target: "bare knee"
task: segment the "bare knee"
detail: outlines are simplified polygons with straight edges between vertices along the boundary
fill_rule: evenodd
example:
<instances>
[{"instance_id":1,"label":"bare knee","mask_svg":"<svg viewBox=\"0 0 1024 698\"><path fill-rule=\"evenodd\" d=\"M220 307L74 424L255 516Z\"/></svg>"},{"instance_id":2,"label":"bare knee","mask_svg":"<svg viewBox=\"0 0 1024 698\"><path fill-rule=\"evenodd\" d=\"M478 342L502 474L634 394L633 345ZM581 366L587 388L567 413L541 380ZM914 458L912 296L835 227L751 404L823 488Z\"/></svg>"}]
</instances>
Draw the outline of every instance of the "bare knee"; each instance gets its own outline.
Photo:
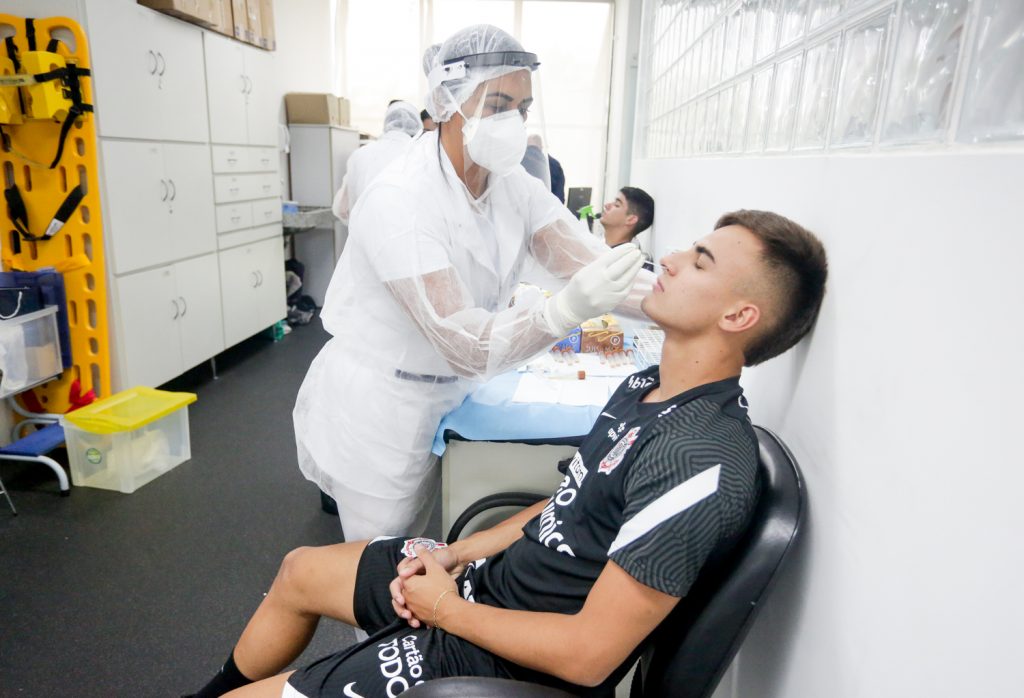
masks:
<instances>
[{"instance_id":1,"label":"bare knee","mask_svg":"<svg viewBox=\"0 0 1024 698\"><path fill-rule=\"evenodd\" d=\"M287 553L283 559L271 590L288 597L301 597L308 588L309 584L309 576L313 573L314 569L311 559L314 555L315 548L308 546L302 546Z\"/></svg>"}]
</instances>

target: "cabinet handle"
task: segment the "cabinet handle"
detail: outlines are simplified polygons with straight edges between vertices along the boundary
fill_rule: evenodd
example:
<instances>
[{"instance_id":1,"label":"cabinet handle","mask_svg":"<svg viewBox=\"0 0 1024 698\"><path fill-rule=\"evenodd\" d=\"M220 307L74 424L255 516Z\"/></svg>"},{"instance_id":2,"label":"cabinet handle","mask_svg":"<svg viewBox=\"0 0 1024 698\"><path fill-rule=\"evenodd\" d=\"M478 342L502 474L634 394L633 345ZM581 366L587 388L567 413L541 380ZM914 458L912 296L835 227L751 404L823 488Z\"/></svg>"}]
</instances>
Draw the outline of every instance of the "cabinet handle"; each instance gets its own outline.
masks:
<instances>
[{"instance_id":1,"label":"cabinet handle","mask_svg":"<svg viewBox=\"0 0 1024 698\"><path fill-rule=\"evenodd\" d=\"M234 164L238 162L237 158L229 157L225 161L229 164Z\"/></svg>"},{"instance_id":2,"label":"cabinet handle","mask_svg":"<svg viewBox=\"0 0 1024 698\"><path fill-rule=\"evenodd\" d=\"M163 179L161 179L160 182L162 188L162 192L161 201L166 201L168 197L169 192L167 182Z\"/></svg>"},{"instance_id":3,"label":"cabinet handle","mask_svg":"<svg viewBox=\"0 0 1024 698\"><path fill-rule=\"evenodd\" d=\"M229 193L236 194L239 192L239 187L232 187L228 189Z\"/></svg>"},{"instance_id":4,"label":"cabinet handle","mask_svg":"<svg viewBox=\"0 0 1024 698\"><path fill-rule=\"evenodd\" d=\"M259 285L259 279L258 275L256 271L252 271L252 275L254 279L254 282L252 287L255 288Z\"/></svg>"},{"instance_id":5,"label":"cabinet handle","mask_svg":"<svg viewBox=\"0 0 1024 698\"><path fill-rule=\"evenodd\" d=\"M158 65L157 55L152 50L148 50L147 53L150 59L150 64L151 66L148 71L151 75L156 73Z\"/></svg>"},{"instance_id":6,"label":"cabinet handle","mask_svg":"<svg viewBox=\"0 0 1024 698\"><path fill-rule=\"evenodd\" d=\"M174 314L172 320L178 319L181 314L180 309L178 305L177 300L172 299L172 304L174 308Z\"/></svg>"},{"instance_id":7,"label":"cabinet handle","mask_svg":"<svg viewBox=\"0 0 1024 698\"><path fill-rule=\"evenodd\" d=\"M187 312L187 304L184 298L179 296L179 300L180 300L182 305L181 316L184 317Z\"/></svg>"},{"instance_id":8,"label":"cabinet handle","mask_svg":"<svg viewBox=\"0 0 1024 698\"><path fill-rule=\"evenodd\" d=\"M173 181L173 179L167 179L170 186L170 200L173 201L176 197L176 186Z\"/></svg>"},{"instance_id":9,"label":"cabinet handle","mask_svg":"<svg viewBox=\"0 0 1024 698\"><path fill-rule=\"evenodd\" d=\"M259 286L263 286L262 285L264 281L262 273L262 271L257 270L257 274L259 279Z\"/></svg>"},{"instance_id":10,"label":"cabinet handle","mask_svg":"<svg viewBox=\"0 0 1024 698\"><path fill-rule=\"evenodd\" d=\"M232 216L231 218L230 216L230 221L234 222L238 222L241 220L241 216Z\"/></svg>"},{"instance_id":11,"label":"cabinet handle","mask_svg":"<svg viewBox=\"0 0 1024 698\"><path fill-rule=\"evenodd\" d=\"M246 76L245 77L248 86L245 94L250 94L252 93L253 85L252 77Z\"/></svg>"},{"instance_id":12,"label":"cabinet handle","mask_svg":"<svg viewBox=\"0 0 1024 698\"><path fill-rule=\"evenodd\" d=\"M158 68L157 74L161 76L165 73L165 62L164 58L160 52L157 52Z\"/></svg>"},{"instance_id":13,"label":"cabinet handle","mask_svg":"<svg viewBox=\"0 0 1024 698\"><path fill-rule=\"evenodd\" d=\"M247 89L247 85L246 76L244 75L240 75L240 78L242 83L241 92L246 95Z\"/></svg>"}]
</instances>

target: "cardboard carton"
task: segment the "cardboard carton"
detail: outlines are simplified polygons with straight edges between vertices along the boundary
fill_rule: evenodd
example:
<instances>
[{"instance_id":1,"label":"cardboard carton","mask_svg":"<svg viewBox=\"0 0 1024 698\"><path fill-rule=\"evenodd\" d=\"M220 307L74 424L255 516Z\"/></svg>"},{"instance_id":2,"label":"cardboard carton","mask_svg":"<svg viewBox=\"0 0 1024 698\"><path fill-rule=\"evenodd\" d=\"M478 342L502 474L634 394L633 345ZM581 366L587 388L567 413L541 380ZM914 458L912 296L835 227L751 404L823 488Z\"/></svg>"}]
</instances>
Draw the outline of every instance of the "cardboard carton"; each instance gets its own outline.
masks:
<instances>
[{"instance_id":1,"label":"cardboard carton","mask_svg":"<svg viewBox=\"0 0 1024 698\"><path fill-rule=\"evenodd\" d=\"M258 44L260 47L271 51L276 49L276 43L274 27L273 0L260 0L260 12L261 34L258 39Z\"/></svg>"},{"instance_id":2,"label":"cardboard carton","mask_svg":"<svg viewBox=\"0 0 1024 698\"><path fill-rule=\"evenodd\" d=\"M260 0L245 0L246 16L246 23L245 42L258 46L262 32L262 22Z\"/></svg>"},{"instance_id":3,"label":"cardboard carton","mask_svg":"<svg viewBox=\"0 0 1024 698\"><path fill-rule=\"evenodd\" d=\"M248 17L246 7L246 0L231 0L232 10L233 36L237 39L245 41L248 31Z\"/></svg>"},{"instance_id":4,"label":"cardboard carton","mask_svg":"<svg viewBox=\"0 0 1024 698\"><path fill-rule=\"evenodd\" d=\"M140 4L186 21L208 27L212 26L218 18L218 9L214 0L137 0Z\"/></svg>"},{"instance_id":5,"label":"cardboard carton","mask_svg":"<svg viewBox=\"0 0 1024 698\"><path fill-rule=\"evenodd\" d=\"M337 97L338 108L337 106L338 114L338 125L345 126L351 126L350 113L351 111L349 99L342 97Z\"/></svg>"},{"instance_id":6,"label":"cardboard carton","mask_svg":"<svg viewBox=\"0 0 1024 698\"><path fill-rule=\"evenodd\" d=\"M289 93L284 96L288 123L341 125L339 121L339 100L335 95L324 93Z\"/></svg>"},{"instance_id":7,"label":"cardboard carton","mask_svg":"<svg viewBox=\"0 0 1024 698\"><path fill-rule=\"evenodd\" d=\"M233 18L232 11L232 0L214 0L215 12L214 18L215 22L210 29L226 36L234 36Z\"/></svg>"},{"instance_id":8,"label":"cardboard carton","mask_svg":"<svg viewBox=\"0 0 1024 698\"><path fill-rule=\"evenodd\" d=\"M581 345L580 352L589 353L595 352L599 353L612 350L621 350L623 347L624 333L613 317L607 314L596 319L587 321L581 325Z\"/></svg>"}]
</instances>

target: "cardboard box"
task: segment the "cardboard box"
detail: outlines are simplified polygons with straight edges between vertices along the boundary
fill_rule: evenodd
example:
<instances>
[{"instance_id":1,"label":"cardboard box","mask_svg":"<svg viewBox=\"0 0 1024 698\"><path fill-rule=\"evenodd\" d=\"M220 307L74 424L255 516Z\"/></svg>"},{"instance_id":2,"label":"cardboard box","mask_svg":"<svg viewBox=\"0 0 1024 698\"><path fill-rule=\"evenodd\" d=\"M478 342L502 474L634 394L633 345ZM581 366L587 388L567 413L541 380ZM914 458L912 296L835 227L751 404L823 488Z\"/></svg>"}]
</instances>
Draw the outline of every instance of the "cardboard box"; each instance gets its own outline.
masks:
<instances>
[{"instance_id":1,"label":"cardboard box","mask_svg":"<svg viewBox=\"0 0 1024 698\"><path fill-rule=\"evenodd\" d=\"M338 108L338 125L345 126L350 126L351 123L350 116L351 109L349 99L342 97L337 97Z\"/></svg>"},{"instance_id":2,"label":"cardboard box","mask_svg":"<svg viewBox=\"0 0 1024 698\"><path fill-rule=\"evenodd\" d=\"M215 24L208 28L219 33L230 37L234 36L233 18L232 11L232 0L214 0L215 10Z\"/></svg>"},{"instance_id":3,"label":"cardboard box","mask_svg":"<svg viewBox=\"0 0 1024 698\"><path fill-rule=\"evenodd\" d=\"M260 0L260 9L261 35L258 39L258 44L260 47L271 51L276 49L276 43L274 25L273 0Z\"/></svg>"},{"instance_id":4,"label":"cardboard box","mask_svg":"<svg viewBox=\"0 0 1024 698\"><path fill-rule=\"evenodd\" d=\"M324 93L289 93L284 96L288 123L341 125L339 121L339 100L335 95Z\"/></svg>"},{"instance_id":5,"label":"cardboard box","mask_svg":"<svg viewBox=\"0 0 1024 698\"><path fill-rule=\"evenodd\" d=\"M553 346L553 349L558 351L569 350L579 354L581 347L581 329L577 326L568 335Z\"/></svg>"},{"instance_id":6,"label":"cardboard box","mask_svg":"<svg viewBox=\"0 0 1024 698\"><path fill-rule=\"evenodd\" d=\"M581 326L581 346L580 351L584 353L601 352L613 350L619 350L623 349L624 334L621 328L612 316L604 315L599 318L585 322Z\"/></svg>"},{"instance_id":7,"label":"cardboard box","mask_svg":"<svg viewBox=\"0 0 1024 698\"><path fill-rule=\"evenodd\" d=\"M246 7L246 0L231 0L233 36L237 39L245 41L248 30L248 17Z\"/></svg>"},{"instance_id":8,"label":"cardboard box","mask_svg":"<svg viewBox=\"0 0 1024 698\"><path fill-rule=\"evenodd\" d=\"M260 0L245 0L246 16L246 21L245 42L258 46L260 38L262 34L262 26Z\"/></svg>"},{"instance_id":9,"label":"cardboard box","mask_svg":"<svg viewBox=\"0 0 1024 698\"><path fill-rule=\"evenodd\" d=\"M215 0L138 0L138 3L151 8L186 21L208 27L213 26L217 21L219 13Z\"/></svg>"}]
</instances>

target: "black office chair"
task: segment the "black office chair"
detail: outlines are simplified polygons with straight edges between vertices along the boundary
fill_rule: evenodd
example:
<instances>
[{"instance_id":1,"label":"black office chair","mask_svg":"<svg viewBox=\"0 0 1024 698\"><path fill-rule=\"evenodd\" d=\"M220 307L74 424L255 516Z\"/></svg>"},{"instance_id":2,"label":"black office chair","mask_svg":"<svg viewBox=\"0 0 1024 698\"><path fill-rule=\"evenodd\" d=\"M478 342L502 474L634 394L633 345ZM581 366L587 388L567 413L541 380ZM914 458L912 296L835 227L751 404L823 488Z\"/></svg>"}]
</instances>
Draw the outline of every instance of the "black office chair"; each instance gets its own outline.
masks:
<instances>
[{"instance_id":1,"label":"black office chair","mask_svg":"<svg viewBox=\"0 0 1024 698\"><path fill-rule=\"evenodd\" d=\"M714 691L745 638L797 536L805 505L805 491L799 468L789 449L777 436L762 427L755 427L760 447L761 494L748 529L728 551L708 561L689 593L622 667L597 689L579 689L566 685L564 690L518 681L471 677L448 678L422 684L404 693L411 698L563 698L574 695L609 696L638 656L640 661L633 678L630 698L708 698ZM529 505L538 501L536 494L510 493L489 497L492 506ZM472 517L489 507L484 500L471 506L454 524L448 540L453 541Z\"/></svg>"}]
</instances>

